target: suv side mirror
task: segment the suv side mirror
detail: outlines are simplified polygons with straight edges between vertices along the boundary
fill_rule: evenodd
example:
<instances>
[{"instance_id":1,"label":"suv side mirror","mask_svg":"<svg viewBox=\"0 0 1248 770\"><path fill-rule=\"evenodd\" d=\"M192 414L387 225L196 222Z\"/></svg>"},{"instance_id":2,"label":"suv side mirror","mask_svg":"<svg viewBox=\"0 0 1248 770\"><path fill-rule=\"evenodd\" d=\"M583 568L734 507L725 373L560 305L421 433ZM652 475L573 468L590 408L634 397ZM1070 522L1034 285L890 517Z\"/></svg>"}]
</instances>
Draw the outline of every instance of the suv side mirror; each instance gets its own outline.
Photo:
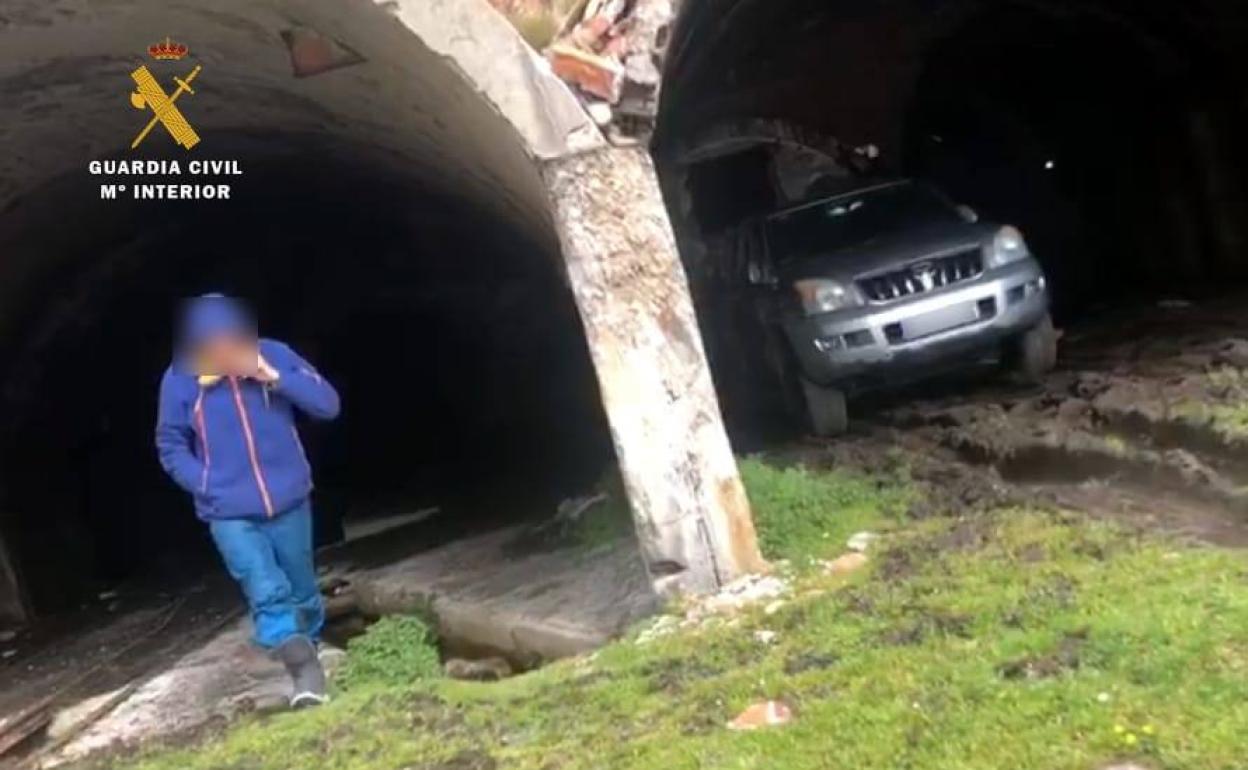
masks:
<instances>
[{"instance_id":1,"label":"suv side mirror","mask_svg":"<svg viewBox=\"0 0 1248 770\"><path fill-rule=\"evenodd\" d=\"M750 259L747 266L747 280L750 285L758 286L766 283L765 271L757 259Z\"/></svg>"},{"instance_id":2,"label":"suv side mirror","mask_svg":"<svg viewBox=\"0 0 1248 770\"><path fill-rule=\"evenodd\" d=\"M773 286L776 282L773 267L770 263L766 245L761 227L757 223L744 227L739 231L736 247L739 261L737 263L740 277L750 286Z\"/></svg>"},{"instance_id":3,"label":"suv side mirror","mask_svg":"<svg viewBox=\"0 0 1248 770\"><path fill-rule=\"evenodd\" d=\"M751 286L775 287L778 282L775 272L765 258L760 255L754 255L748 262L746 270L746 279Z\"/></svg>"},{"instance_id":4,"label":"suv side mirror","mask_svg":"<svg viewBox=\"0 0 1248 770\"><path fill-rule=\"evenodd\" d=\"M979 215L974 209L969 206L964 204L956 205L956 210L960 217L964 219L967 222L973 224L979 222Z\"/></svg>"}]
</instances>

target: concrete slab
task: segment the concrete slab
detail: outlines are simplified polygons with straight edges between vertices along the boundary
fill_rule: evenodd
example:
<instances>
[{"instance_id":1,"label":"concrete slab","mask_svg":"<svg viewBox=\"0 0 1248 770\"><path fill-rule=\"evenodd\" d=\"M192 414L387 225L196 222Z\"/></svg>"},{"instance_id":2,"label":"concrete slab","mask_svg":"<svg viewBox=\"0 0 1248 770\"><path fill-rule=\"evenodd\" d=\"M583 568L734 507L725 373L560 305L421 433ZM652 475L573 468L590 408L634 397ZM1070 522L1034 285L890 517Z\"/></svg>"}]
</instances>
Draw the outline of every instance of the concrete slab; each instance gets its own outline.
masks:
<instances>
[{"instance_id":1,"label":"concrete slab","mask_svg":"<svg viewBox=\"0 0 1248 770\"><path fill-rule=\"evenodd\" d=\"M390 565L353 574L350 578L362 610L368 614L419 613L434 620L445 645L497 653L522 664L578 654L600 646L658 608L659 600L653 593L637 548L631 538L592 549L574 546L544 547L531 528L513 527L462 540L400 560Z\"/></svg>"},{"instance_id":2,"label":"concrete slab","mask_svg":"<svg viewBox=\"0 0 1248 770\"><path fill-rule=\"evenodd\" d=\"M436 623L446 648L455 655L500 654L523 666L592 650L659 608L632 538L595 548L553 543L549 527L519 526L490 532L436 547L381 567L351 569L339 563L330 567L350 581L364 613L374 616L401 612L424 614ZM162 737L186 734L212 722L248 712L284 709L290 686L282 666L250 643L250 621L237 620L160 673L139 684L123 700L39 765L51 767L83 759L90 754ZM59 722L72 723L77 712L95 714L92 703L83 703L66 709ZM331 672L345 654L332 648L321 655Z\"/></svg>"},{"instance_id":3,"label":"concrete slab","mask_svg":"<svg viewBox=\"0 0 1248 770\"><path fill-rule=\"evenodd\" d=\"M289 695L290 684L283 667L250 643L249 621L240 619L214 637L199 649L186 655L167 670L151 678L112 710L70 741L40 766L49 767L80 759L96 751L128 745L154 737L185 733L218 718L230 718L246 711L276 709L284 706Z\"/></svg>"},{"instance_id":4,"label":"concrete slab","mask_svg":"<svg viewBox=\"0 0 1248 770\"><path fill-rule=\"evenodd\" d=\"M343 521L343 534L345 542L350 542L373 536L401 527L416 523L438 513L439 509L435 507L421 509L416 511L359 520L353 519L347 519Z\"/></svg>"}]
</instances>

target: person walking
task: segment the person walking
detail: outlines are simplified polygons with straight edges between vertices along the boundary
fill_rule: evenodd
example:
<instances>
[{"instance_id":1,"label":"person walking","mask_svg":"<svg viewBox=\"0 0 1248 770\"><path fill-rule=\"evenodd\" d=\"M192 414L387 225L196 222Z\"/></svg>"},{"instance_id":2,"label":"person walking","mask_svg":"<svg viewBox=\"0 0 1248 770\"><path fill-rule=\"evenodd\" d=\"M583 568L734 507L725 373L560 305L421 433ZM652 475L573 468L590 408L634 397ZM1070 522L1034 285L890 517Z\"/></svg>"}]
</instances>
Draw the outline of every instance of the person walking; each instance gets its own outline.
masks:
<instances>
[{"instance_id":1,"label":"person walking","mask_svg":"<svg viewBox=\"0 0 1248 770\"><path fill-rule=\"evenodd\" d=\"M327 700L325 676L316 651L325 616L313 559L312 473L295 424L298 413L320 421L337 418L341 400L332 385L285 343L258 337L254 322L241 301L214 293L190 300L183 308L174 355L161 380L155 442L162 467L177 485L192 496L197 517L206 523L228 571L240 585L250 609L256 643L280 660L290 674L294 688L290 703L296 708L322 704Z\"/></svg>"}]
</instances>

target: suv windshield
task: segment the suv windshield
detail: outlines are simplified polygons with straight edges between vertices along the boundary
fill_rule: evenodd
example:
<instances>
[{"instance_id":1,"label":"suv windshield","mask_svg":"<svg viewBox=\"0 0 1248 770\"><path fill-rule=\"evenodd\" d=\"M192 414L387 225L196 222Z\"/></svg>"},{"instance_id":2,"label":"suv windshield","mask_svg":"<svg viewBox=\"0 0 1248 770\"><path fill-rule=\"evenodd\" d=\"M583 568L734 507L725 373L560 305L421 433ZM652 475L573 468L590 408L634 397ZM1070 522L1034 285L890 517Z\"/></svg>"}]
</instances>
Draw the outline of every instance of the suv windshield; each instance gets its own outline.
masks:
<instances>
[{"instance_id":1,"label":"suv windshield","mask_svg":"<svg viewBox=\"0 0 1248 770\"><path fill-rule=\"evenodd\" d=\"M766 230L772 256L779 263L830 252L865 242L886 233L934 224L961 221L954 208L934 191L921 185L905 183L832 198L794 210L774 215L767 220Z\"/></svg>"}]
</instances>

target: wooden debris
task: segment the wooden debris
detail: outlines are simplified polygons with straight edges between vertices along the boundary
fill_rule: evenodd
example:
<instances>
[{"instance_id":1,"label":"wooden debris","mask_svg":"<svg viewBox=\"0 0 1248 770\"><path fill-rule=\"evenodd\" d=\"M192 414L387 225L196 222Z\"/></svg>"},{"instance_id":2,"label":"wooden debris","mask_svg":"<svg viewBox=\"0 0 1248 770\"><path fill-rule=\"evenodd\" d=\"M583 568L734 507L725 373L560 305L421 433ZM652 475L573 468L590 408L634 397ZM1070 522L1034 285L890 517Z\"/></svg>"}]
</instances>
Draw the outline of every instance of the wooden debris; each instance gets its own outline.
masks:
<instances>
[{"instance_id":1,"label":"wooden debris","mask_svg":"<svg viewBox=\"0 0 1248 770\"><path fill-rule=\"evenodd\" d=\"M556 75L566 82L577 86L586 93L602 99L610 103L616 103L621 95L624 73L623 66L613 59L585 51L566 43L556 43L547 50L547 56Z\"/></svg>"},{"instance_id":2,"label":"wooden debris","mask_svg":"<svg viewBox=\"0 0 1248 770\"><path fill-rule=\"evenodd\" d=\"M141 684L141 680L134 680L111 693L87 705L85 712L77 715L72 725L65 726L58 734L49 736L48 742L39 748L40 756L49 756L56 753L59 749L111 711L136 691ZM49 708L49 719L53 716Z\"/></svg>"},{"instance_id":3,"label":"wooden debris","mask_svg":"<svg viewBox=\"0 0 1248 770\"><path fill-rule=\"evenodd\" d=\"M530 44L545 55L554 74L585 98L587 110L594 106L594 119L614 144L630 144L649 135L656 119L662 64L675 13L673 0L582 0L562 3L557 0L489 0L501 12Z\"/></svg>"},{"instance_id":4,"label":"wooden debris","mask_svg":"<svg viewBox=\"0 0 1248 770\"><path fill-rule=\"evenodd\" d=\"M53 700L57 694L51 694L13 715L0 717L0 758L49 725L53 716Z\"/></svg>"}]
</instances>

